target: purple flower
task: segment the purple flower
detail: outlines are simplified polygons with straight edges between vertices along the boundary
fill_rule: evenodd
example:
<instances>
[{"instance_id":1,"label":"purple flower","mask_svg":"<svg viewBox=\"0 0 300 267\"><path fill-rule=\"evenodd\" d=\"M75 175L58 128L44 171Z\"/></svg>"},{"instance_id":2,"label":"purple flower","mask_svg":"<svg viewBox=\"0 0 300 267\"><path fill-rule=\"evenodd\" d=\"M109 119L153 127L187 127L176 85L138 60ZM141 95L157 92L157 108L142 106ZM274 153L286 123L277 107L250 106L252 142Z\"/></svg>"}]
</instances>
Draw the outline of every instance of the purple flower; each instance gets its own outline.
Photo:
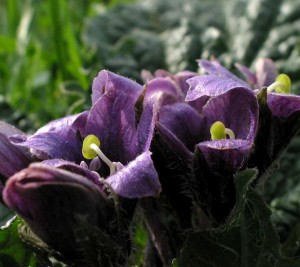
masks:
<instances>
[{"instance_id":1,"label":"purple flower","mask_svg":"<svg viewBox=\"0 0 300 267\"><path fill-rule=\"evenodd\" d=\"M261 174L272 165L273 161L276 160L288 144L297 131L299 126L298 120L300 113L300 97L296 95L290 94L290 89L291 83L286 75L283 74L279 75L274 62L268 58L259 58L255 65L255 72L240 64L235 64L238 69L243 75L251 88L255 89L260 105L260 116L258 132L255 142L255 151L252 155L251 160L251 164L257 166ZM205 70L209 72L209 70L204 66ZM236 76L232 79L238 79Z\"/></svg>"},{"instance_id":2,"label":"purple flower","mask_svg":"<svg viewBox=\"0 0 300 267\"><path fill-rule=\"evenodd\" d=\"M43 160L48 159L60 159L65 160L79 164L84 160L87 164L92 164L89 160L85 160L82 154L83 139L91 134L97 136L101 142L101 150L110 161L118 163L123 168L121 177L114 179L110 177L109 181L113 181L117 191L116 193L121 193L125 189L121 186L117 185L117 181L123 184L127 179L132 180L134 175L127 171L127 166L137 165L137 159L143 162L144 166L148 166L143 171L149 169L149 176L143 175L145 179L153 180L152 185L155 186L156 194L159 194L160 188L156 174L153 170L153 166L149 151L151 141L154 129L156 113L155 110L155 103L149 99L148 103L144 106L143 111L140 117L136 119L135 106L142 92L142 86L131 80L107 71L101 71L95 79L93 83L92 106L91 110L76 115L68 116L64 118L53 121L40 129L34 134L28 137L25 136L15 135L10 138L17 147L26 147L39 159ZM101 164L98 164L100 168L98 171L101 177L109 177L107 165L100 159ZM149 188L149 195L153 194L152 188ZM140 183L142 188L145 184L141 180ZM126 197L130 197L130 193L126 193ZM133 193L132 198L138 197ZM140 158L139 155L145 155ZM147 194L147 190L143 193Z\"/></svg>"},{"instance_id":3,"label":"purple flower","mask_svg":"<svg viewBox=\"0 0 300 267\"><path fill-rule=\"evenodd\" d=\"M283 74L279 75L274 62L268 58L259 58L256 63L254 72L245 66L239 64L235 64L238 70L242 73L246 80L247 84L245 88L254 90L257 96L260 106L258 133L255 140L255 150L251 155L250 164L257 167L262 175L267 170L278 157L286 147L299 128L298 120L300 113L300 97L290 93L290 82L288 77ZM211 75L231 79L233 83L241 80L239 78L221 66L219 62L213 61L200 60L200 65L205 71ZM190 91L190 95L200 89L195 87L191 81L187 81L191 84ZM215 95L223 94L223 91L213 91ZM226 91L231 89L230 86L222 90ZM190 96L188 92L187 98ZM208 94L211 92L204 92Z\"/></svg>"},{"instance_id":4,"label":"purple flower","mask_svg":"<svg viewBox=\"0 0 300 267\"><path fill-rule=\"evenodd\" d=\"M260 89L265 86L269 86L270 84L274 82L275 78L278 76L278 72L274 63L271 59L267 58L260 58L256 61L255 68L255 72L253 72L248 68L238 63L235 64L235 66L245 78L246 82L242 80L238 77L225 68L216 60L209 61L205 60L199 60L199 65L207 74L220 77L231 79L231 80L243 85L243 87L251 89ZM219 93L217 90L215 94Z\"/></svg>"},{"instance_id":5,"label":"purple flower","mask_svg":"<svg viewBox=\"0 0 300 267\"><path fill-rule=\"evenodd\" d=\"M115 259L119 263L118 248L121 247L122 260L124 261L122 250L129 249L127 228L133 214L136 199L151 196L157 196L161 189L157 174L151 158L150 147L156 119L155 103L150 99L144 107L137 107L143 88L133 81L107 71L101 71L93 83L92 106L89 111L59 119L49 123L30 136L22 134L13 135L9 137L12 142L11 146L17 149L27 149L41 162L34 164L10 177L3 191L5 203L19 214L42 240L69 259L73 257L79 259L83 256L80 233L84 227L99 234L99 244L110 242L120 245L111 250L111 260ZM136 116L135 108L142 111ZM95 248L101 251L105 247Z\"/></svg>"},{"instance_id":6,"label":"purple flower","mask_svg":"<svg viewBox=\"0 0 300 267\"><path fill-rule=\"evenodd\" d=\"M80 243L84 237L82 232L86 228L95 231L101 231L104 236L108 236L116 242L124 242L129 237L121 236L126 234L126 227L125 222L119 221L113 198L108 192L108 186L103 182L97 186L88 176L83 176L74 172L66 171L59 168L50 167L42 163L36 163L27 168L17 173L9 179L3 192L3 197L6 204L12 209L16 211L18 215L24 219L33 232L49 246L62 254L68 260L79 260L83 259L84 247ZM84 234L86 239L92 238L88 231ZM124 249L128 244L123 244ZM115 255L116 258L123 255Z\"/></svg>"},{"instance_id":7,"label":"purple flower","mask_svg":"<svg viewBox=\"0 0 300 267\"><path fill-rule=\"evenodd\" d=\"M193 72L187 71L181 71L174 75L164 70L157 70L154 75L144 70L142 73L142 77L146 84L145 85L144 106L151 98L155 97L157 103L157 107L160 108L161 106L170 104L178 102L184 102L185 97L189 87L187 80L197 75L198 74Z\"/></svg>"},{"instance_id":8,"label":"purple flower","mask_svg":"<svg viewBox=\"0 0 300 267\"><path fill-rule=\"evenodd\" d=\"M209 61L207 60L199 60L199 64L200 68L203 68L207 74L219 77L228 78L233 80L240 84L241 84L242 87L248 87L248 84L246 83L228 70L220 64L220 62L216 60Z\"/></svg>"},{"instance_id":9,"label":"purple flower","mask_svg":"<svg viewBox=\"0 0 300 267\"><path fill-rule=\"evenodd\" d=\"M236 68L241 72L250 86L255 89L260 89L265 86L269 86L270 84L274 82L274 81L278 75L278 72L274 63L271 59L267 58L260 58L256 61L255 66L255 72L253 72L248 68L247 67L240 64L235 64Z\"/></svg>"},{"instance_id":10,"label":"purple flower","mask_svg":"<svg viewBox=\"0 0 300 267\"><path fill-rule=\"evenodd\" d=\"M244 167L246 163L253 145L254 144L246 140L239 139L233 140L223 139L216 141L210 141L202 142L197 145L197 149L202 152L206 160L208 166L213 172L218 173L225 176L236 172ZM225 168L221 170L219 165L221 161Z\"/></svg>"},{"instance_id":11,"label":"purple flower","mask_svg":"<svg viewBox=\"0 0 300 267\"><path fill-rule=\"evenodd\" d=\"M197 144L197 150L202 154L208 168L209 172L225 177L230 177L237 172L237 171L246 167L248 159L252 150L255 137L257 132L258 116L258 105L256 100L254 94L249 91L242 88L237 88L231 90L224 94L209 100L207 104L204 106L201 114L205 119L206 129L206 133L208 133L215 121L221 121L234 135L233 139L208 140L210 139L208 135L203 141ZM223 82L221 78L219 82Z\"/></svg>"},{"instance_id":12,"label":"purple flower","mask_svg":"<svg viewBox=\"0 0 300 267\"><path fill-rule=\"evenodd\" d=\"M175 103L161 107L157 127L159 137L154 140L154 155L155 165L161 178L163 190L168 196L172 204L179 214L178 216L187 220L188 212L182 202L188 202L181 188L188 188L183 191L188 193L196 202L218 222L222 222L234 204L234 187L232 177L237 171L246 167L249 156L253 149L254 140L257 132L258 116L258 104L254 92L244 83L230 77L221 77L213 75L205 75L192 77L186 82L191 86L186 96L187 103ZM211 140L210 128L215 121L220 121L234 133L234 139ZM174 195L176 185L178 190ZM177 177L176 183L174 176ZM185 220L184 224L188 224Z\"/></svg>"}]
</instances>

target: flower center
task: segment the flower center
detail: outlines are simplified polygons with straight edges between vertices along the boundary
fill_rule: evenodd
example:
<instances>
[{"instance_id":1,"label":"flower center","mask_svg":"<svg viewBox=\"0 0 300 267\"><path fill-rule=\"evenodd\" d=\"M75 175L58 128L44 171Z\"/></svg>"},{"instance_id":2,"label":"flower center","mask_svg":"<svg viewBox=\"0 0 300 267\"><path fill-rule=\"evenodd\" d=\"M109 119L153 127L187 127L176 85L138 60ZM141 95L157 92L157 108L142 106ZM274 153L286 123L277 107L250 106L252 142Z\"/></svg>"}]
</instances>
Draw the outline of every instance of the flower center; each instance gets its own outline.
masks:
<instances>
[{"instance_id":1,"label":"flower center","mask_svg":"<svg viewBox=\"0 0 300 267\"><path fill-rule=\"evenodd\" d=\"M230 139L235 139L235 135L233 131L230 129L225 127L225 125L220 121L216 121L216 122L212 124L210 129L211 139L214 140L226 139L226 134L229 138Z\"/></svg>"},{"instance_id":2,"label":"flower center","mask_svg":"<svg viewBox=\"0 0 300 267\"><path fill-rule=\"evenodd\" d=\"M94 158L97 156L104 162L109 166L110 170L110 175L114 174L116 171L116 164L108 159L101 150L100 147L100 140L94 135L90 134L84 139L82 149L82 153L84 157L84 158L89 159L89 160Z\"/></svg>"},{"instance_id":3,"label":"flower center","mask_svg":"<svg viewBox=\"0 0 300 267\"><path fill-rule=\"evenodd\" d=\"M274 83L272 83L269 87L268 85L267 92L269 93L275 90L275 92L285 94L289 94L291 91L291 81L288 75L284 74L279 74L281 75L278 75Z\"/></svg>"}]
</instances>

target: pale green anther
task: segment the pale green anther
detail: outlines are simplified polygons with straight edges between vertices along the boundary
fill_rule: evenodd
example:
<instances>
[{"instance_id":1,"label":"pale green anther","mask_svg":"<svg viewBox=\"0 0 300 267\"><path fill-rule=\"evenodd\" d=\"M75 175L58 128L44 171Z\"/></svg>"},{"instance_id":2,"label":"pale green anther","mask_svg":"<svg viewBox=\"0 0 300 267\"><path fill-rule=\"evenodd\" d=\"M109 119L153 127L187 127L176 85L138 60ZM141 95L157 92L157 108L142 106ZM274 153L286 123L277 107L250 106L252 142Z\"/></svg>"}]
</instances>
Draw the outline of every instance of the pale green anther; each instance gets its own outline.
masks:
<instances>
[{"instance_id":1,"label":"pale green anther","mask_svg":"<svg viewBox=\"0 0 300 267\"><path fill-rule=\"evenodd\" d=\"M90 134L84 139L82 149L82 153L84 157L84 158L88 159L92 159L96 157L97 156L97 152L92 148L91 147L92 144L95 144L98 148L100 145L100 141L97 137L97 136Z\"/></svg>"},{"instance_id":2,"label":"pale green anther","mask_svg":"<svg viewBox=\"0 0 300 267\"><path fill-rule=\"evenodd\" d=\"M211 139L214 140L226 139L225 126L221 121L216 121L216 122L212 124L210 129Z\"/></svg>"},{"instance_id":3,"label":"pale green anther","mask_svg":"<svg viewBox=\"0 0 300 267\"><path fill-rule=\"evenodd\" d=\"M217 140L226 139L226 134L229 138L230 139L235 139L235 135L233 131L230 129L225 127L225 125L220 121L216 121L216 122L212 124L210 129L211 137L212 140Z\"/></svg>"},{"instance_id":4,"label":"pale green anther","mask_svg":"<svg viewBox=\"0 0 300 267\"><path fill-rule=\"evenodd\" d=\"M269 93L275 90L275 92L285 94L289 94L291 91L291 81L288 75L284 74L279 74L281 75L278 75L274 83L269 86L268 86L267 90Z\"/></svg>"},{"instance_id":5,"label":"pale green anther","mask_svg":"<svg viewBox=\"0 0 300 267\"><path fill-rule=\"evenodd\" d=\"M84 139L82 149L82 153L84 157L85 158L89 160L94 158L97 156L104 162L109 166L110 170L110 175L114 174L116 172L116 168L115 164L108 159L101 150L100 147L100 141L97 136L90 134Z\"/></svg>"}]
</instances>

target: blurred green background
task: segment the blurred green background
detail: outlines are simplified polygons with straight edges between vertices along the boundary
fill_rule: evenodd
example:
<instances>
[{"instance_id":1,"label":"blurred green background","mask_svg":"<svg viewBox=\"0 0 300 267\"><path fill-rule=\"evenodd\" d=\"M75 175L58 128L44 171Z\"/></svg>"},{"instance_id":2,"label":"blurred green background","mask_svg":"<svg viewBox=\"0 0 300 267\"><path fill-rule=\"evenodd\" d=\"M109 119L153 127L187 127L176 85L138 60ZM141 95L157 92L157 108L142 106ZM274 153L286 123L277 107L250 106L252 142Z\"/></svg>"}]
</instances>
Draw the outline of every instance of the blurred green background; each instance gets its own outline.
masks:
<instances>
[{"instance_id":1,"label":"blurred green background","mask_svg":"<svg viewBox=\"0 0 300 267\"><path fill-rule=\"evenodd\" d=\"M196 59L215 57L231 69L236 61L250 66L258 56L268 56L276 60L279 69L285 71L293 78L294 83L299 79L300 49L299 35L300 23L299 14L300 2L291 0L275 0L271 2L266 0L256 0L249 2L241 0L215 1L193 0L168 0L164 1L154 0L135 1L121 0L104 1L88 0L0 0L0 117L5 120L17 124L22 130L31 131L52 119L80 111L89 105L89 97L92 80L103 67L140 81L140 70L145 69L152 71L159 68L164 68L174 73L184 69L197 70Z\"/></svg>"},{"instance_id":2,"label":"blurred green background","mask_svg":"<svg viewBox=\"0 0 300 267\"><path fill-rule=\"evenodd\" d=\"M51 119L82 110L89 100L88 95L92 79L103 66L103 62L99 61L95 58L95 51L83 39L87 19L115 6L120 2L116 0L110 1L78 0L52 0L48 1L38 0L0 0L0 84L1 118L14 123L25 130L34 130Z\"/></svg>"}]
</instances>

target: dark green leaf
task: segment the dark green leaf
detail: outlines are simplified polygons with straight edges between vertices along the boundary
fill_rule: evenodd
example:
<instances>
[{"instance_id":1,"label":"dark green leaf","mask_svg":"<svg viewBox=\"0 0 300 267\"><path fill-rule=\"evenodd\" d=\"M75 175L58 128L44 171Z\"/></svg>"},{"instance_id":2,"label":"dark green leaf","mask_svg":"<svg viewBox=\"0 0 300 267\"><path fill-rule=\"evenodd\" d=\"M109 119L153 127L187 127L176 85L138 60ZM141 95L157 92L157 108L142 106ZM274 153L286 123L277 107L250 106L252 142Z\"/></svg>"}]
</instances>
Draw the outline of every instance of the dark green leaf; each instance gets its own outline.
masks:
<instances>
[{"instance_id":1,"label":"dark green leaf","mask_svg":"<svg viewBox=\"0 0 300 267\"><path fill-rule=\"evenodd\" d=\"M19 218L14 217L13 219L8 222L5 226L1 227L0 234L0 262L0 266L18 267L29 267L27 266L33 267L38 266L34 255L32 249L23 242L20 238L18 232L18 227L23 224Z\"/></svg>"},{"instance_id":2,"label":"dark green leaf","mask_svg":"<svg viewBox=\"0 0 300 267\"><path fill-rule=\"evenodd\" d=\"M294 257L300 254L300 244L299 239L300 241L300 225L298 224L296 224L296 225L292 230L289 236L282 246L282 255L286 256L287 257Z\"/></svg>"},{"instance_id":3,"label":"dark green leaf","mask_svg":"<svg viewBox=\"0 0 300 267\"><path fill-rule=\"evenodd\" d=\"M232 215L230 222L224 226L213 230L193 231L190 232L178 262L180 266L199 267L238 267L242 266L261 267L270 267L299 266L300 260L296 260L292 261L281 257L278 236L270 220L270 211L262 199L250 186L250 184L257 174L256 170L250 169L240 173L235 176L235 180L237 191L237 203Z\"/></svg>"},{"instance_id":4,"label":"dark green leaf","mask_svg":"<svg viewBox=\"0 0 300 267\"><path fill-rule=\"evenodd\" d=\"M241 1L231 1L231 12L229 12L227 18L230 24L229 32L233 50L229 51L234 55L236 61L249 65L254 60L268 36L269 32L272 28L279 12L282 0L276 0L271 2L267 0ZM233 15L239 8L239 16Z\"/></svg>"},{"instance_id":5,"label":"dark green leaf","mask_svg":"<svg viewBox=\"0 0 300 267\"><path fill-rule=\"evenodd\" d=\"M14 216L14 212L11 210L7 208L1 203L0 204L0 226L4 225L8 220Z\"/></svg>"}]
</instances>

